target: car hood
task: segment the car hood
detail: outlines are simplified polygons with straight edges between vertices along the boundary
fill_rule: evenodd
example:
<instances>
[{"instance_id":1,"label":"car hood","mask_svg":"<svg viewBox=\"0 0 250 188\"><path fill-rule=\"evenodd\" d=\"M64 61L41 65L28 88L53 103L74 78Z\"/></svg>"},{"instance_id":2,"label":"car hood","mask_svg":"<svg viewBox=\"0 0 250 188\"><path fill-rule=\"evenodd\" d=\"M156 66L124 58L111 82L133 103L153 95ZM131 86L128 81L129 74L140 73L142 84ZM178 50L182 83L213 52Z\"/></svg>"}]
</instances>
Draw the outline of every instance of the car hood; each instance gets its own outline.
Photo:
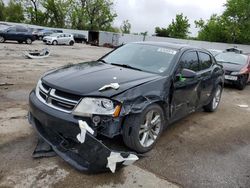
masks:
<instances>
[{"instance_id":1,"label":"car hood","mask_svg":"<svg viewBox=\"0 0 250 188\"><path fill-rule=\"evenodd\" d=\"M94 96L111 97L116 95L136 86L143 84L162 77L159 75L135 70L111 65L99 62L87 62L74 65L69 65L48 73L42 79L43 82L53 88L66 92L82 96ZM103 91L99 91L100 88L111 83L117 83L120 85L119 89L108 89Z\"/></svg>"},{"instance_id":2,"label":"car hood","mask_svg":"<svg viewBox=\"0 0 250 188\"><path fill-rule=\"evenodd\" d=\"M48 37L45 37L42 39L51 40L55 39L55 37L46 36Z\"/></svg>"},{"instance_id":3,"label":"car hood","mask_svg":"<svg viewBox=\"0 0 250 188\"><path fill-rule=\"evenodd\" d=\"M219 62L218 63L222 65L223 65L223 69L227 71L239 72L245 65L237 64L228 63L224 62L223 63Z\"/></svg>"}]
</instances>

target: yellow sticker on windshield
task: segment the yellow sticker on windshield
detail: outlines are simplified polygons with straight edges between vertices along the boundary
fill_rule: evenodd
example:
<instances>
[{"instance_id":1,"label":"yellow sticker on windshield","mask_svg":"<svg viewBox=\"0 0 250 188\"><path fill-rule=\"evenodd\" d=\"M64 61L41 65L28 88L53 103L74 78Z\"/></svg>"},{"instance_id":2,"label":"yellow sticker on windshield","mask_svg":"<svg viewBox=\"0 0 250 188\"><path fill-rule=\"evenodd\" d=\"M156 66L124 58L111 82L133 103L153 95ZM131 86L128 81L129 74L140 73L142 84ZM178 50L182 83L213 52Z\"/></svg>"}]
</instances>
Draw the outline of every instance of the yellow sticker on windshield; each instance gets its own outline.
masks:
<instances>
[{"instance_id":1,"label":"yellow sticker on windshield","mask_svg":"<svg viewBox=\"0 0 250 188\"><path fill-rule=\"evenodd\" d=\"M175 55L177 52L175 50L164 48L158 48L157 52L167 53L170 54Z\"/></svg>"}]
</instances>

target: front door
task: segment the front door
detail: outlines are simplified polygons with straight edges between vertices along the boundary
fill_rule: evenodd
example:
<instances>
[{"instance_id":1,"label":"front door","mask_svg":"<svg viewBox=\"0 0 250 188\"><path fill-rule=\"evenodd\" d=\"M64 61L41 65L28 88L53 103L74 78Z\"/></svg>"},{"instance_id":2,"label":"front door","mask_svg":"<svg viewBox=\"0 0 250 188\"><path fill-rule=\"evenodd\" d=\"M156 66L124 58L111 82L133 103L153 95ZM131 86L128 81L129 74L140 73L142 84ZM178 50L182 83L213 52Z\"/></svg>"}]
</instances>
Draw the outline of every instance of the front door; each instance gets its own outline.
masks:
<instances>
[{"instance_id":1,"label":"front door","mask_svg":"<svg viewBox=\"0 0 250 188\"><path fill-rule=\"evenodd\" d=\"M198 105L199 103L199 92L200 88L201 76L199 73L199 65L198 56L196 51L188 51L183 54L179 62L178 67L176 73L174 84L174 88L171 104L170 111L171 109L171 121L174 121L179 119L183 117L189 113L194 111ZM184 68L192 70L196 72L197 72L197 76L194 78L182 78L180 74Z\"/></svg>"}]
</instances>

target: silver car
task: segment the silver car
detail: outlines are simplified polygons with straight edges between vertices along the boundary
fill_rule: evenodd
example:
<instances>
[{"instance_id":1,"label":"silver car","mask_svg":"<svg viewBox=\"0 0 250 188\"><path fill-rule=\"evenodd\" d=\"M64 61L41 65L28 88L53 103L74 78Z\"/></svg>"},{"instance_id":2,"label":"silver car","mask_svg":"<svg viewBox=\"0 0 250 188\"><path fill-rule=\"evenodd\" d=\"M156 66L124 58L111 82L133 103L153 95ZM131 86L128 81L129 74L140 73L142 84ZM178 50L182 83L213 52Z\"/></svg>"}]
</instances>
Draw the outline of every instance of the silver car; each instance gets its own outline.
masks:
<instances>
[{"instance_id":1,"label":"silver car","mask_svg":"<svg viewBox=\"0 0 250 188\"><path fill-rule=\"evenodd\" d=\"M44 43L49 44L55 45L62 44L71 45L71 46L75 44L74 38L72 34L64 33L54 33L49 36L44 37L43 40Z\"/></svg>"}]
</instances>

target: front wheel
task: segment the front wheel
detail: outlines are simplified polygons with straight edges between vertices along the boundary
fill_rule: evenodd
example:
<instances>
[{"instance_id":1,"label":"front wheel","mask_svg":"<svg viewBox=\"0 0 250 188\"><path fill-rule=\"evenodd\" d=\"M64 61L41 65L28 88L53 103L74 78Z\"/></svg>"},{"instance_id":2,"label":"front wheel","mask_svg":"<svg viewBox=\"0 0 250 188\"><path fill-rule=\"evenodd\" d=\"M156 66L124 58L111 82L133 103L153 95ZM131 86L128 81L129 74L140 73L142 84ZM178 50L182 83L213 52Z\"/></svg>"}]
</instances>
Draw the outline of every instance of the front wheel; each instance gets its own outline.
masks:
<instances>
[{"instance_id":1,"label":"front wheel","mask_svg":"<svg viewBox=\"0 0 250 188\"><path fill-rule=\"evenodd\" d=\"M74 44L74 41L70 41L69 44L71 46L75 45Z\"/></svg>"},{"instance_id":2,"label":"front wheel","mask_svg":"<svg viewBox=\"0 0 250 188\"><path fill-rule=\"evenodd\" d=\"M2 36L0 36L0 43L4 43L5 42L5 38Z\"/></svg>"},{"instance_id":3,"label":"front wheel","mask_svg":"<svg viewBox=\"0 0 250 188\"><path fill-rule=\"evenodd\" d=\"M57 45L58 43L55 39L52 43L53 45Z\"/></svg>"},{"instance_id":4,"label":"front wheel","mask_svg":"<svg viewBox=\"0 0 250 188\"><path fill-rule=\"evenodd\" d=\"M146 108L142 113L134 115L129 115L125 120L123 128L123 138L125 145L126 145L130 148L140 153L143 153L148 151L152 149L154 145L159 138L162 132L164 124L164 117L162 109L159 105L155 104L153 104Z\"/></svg>"},{"instance_id":5,"label":"front wheel","mask_svg":"<svg viewBox=\"0 0 250 188\"><path fill-rule=\"evenodd\" d=\"M29 38L26 39L26 44L32 44L32 40Z\"/></svg>"},{"instance_id":6,"label":"front wheel","mask_svg":"<svg viewBox=\"0 0 250 188\"><path fill-rule=\"evenodd\" d=\"M242 90L246 87L248 79L248 75L241 75L240 77L239 75L239 80L237 86L238 89L241 90Z\"/></svg>"},{"instance_id":7,"label":"front wheel","mask_svg":"<svg viewBox=\"0 0 250 188\"><path fill-rule=\"evenodd\" d=\"M221 98L222 90L222 86L220 85L218 85L213 95L213 97L209 104L203 107L206 112L212 112L216 111L219 105Z\"/></svg>"}]
</instances>

